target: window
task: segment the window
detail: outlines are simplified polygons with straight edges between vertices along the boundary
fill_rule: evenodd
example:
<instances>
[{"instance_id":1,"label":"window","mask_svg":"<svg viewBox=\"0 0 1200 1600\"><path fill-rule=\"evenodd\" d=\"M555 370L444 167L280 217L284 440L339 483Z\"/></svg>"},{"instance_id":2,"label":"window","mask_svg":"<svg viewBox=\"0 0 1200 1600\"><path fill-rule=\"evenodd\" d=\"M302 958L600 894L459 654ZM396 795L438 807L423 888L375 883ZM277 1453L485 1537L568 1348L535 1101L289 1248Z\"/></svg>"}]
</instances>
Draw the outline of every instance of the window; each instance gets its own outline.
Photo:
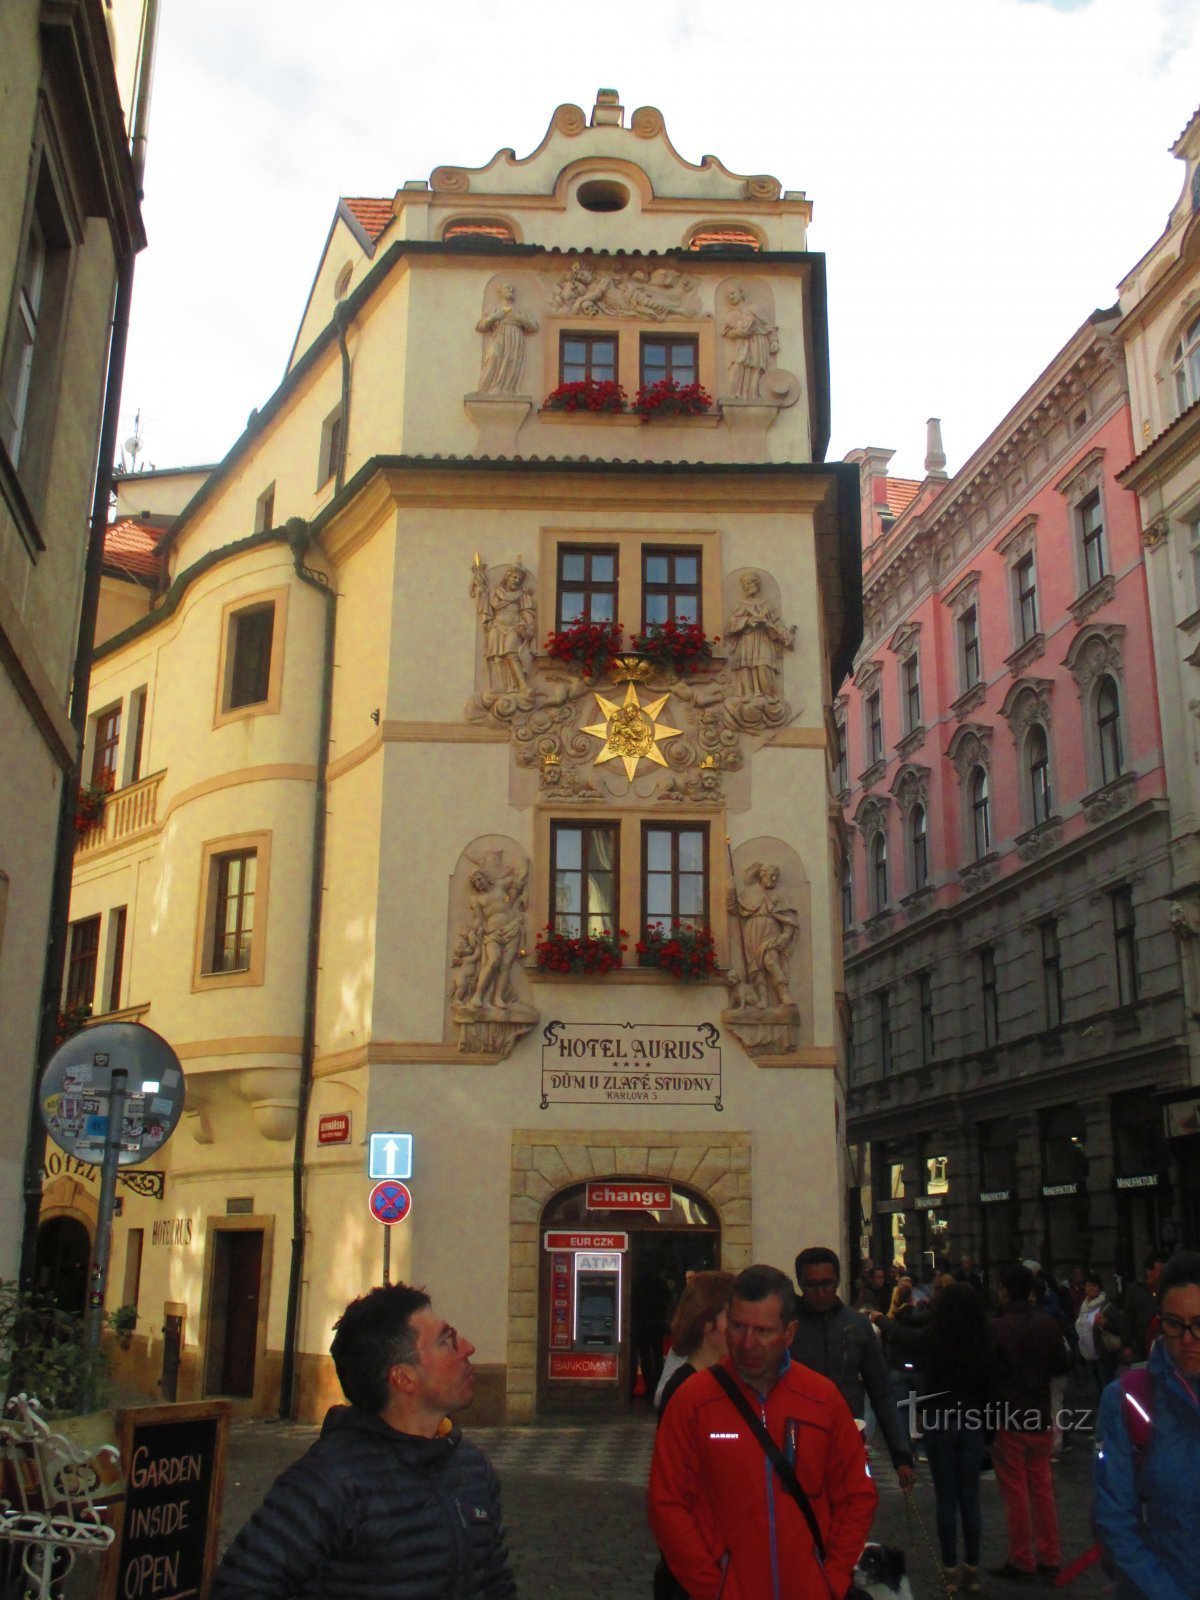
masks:
<instances>
[{"instance_id":1,"label":"window","mask_svg":"<svg viewBox=\"0 0 1200 1600\"><path fill-rule=\"evenodd\" d=\"M676 920L700 928L708 925L708 828L706 824L661 825L646 823L642 827L643 919L645 923L661 922L667 925Z\"/></svg>"},{"instance_id":2,"label":"window","mask_svg":"<svg viewBox=\"0 0 1200 1600\"><path fill-rule=\"evenodd\" d=\"M618 828L609 824L576 826L566 823L553 823L551 831L551 895L550 922L555 931L570 937L597 936L602 933L615 933L618 925L616 890L618 878Z\"/></svg>"},{"instance_id":3,"label":"window","mask_svg":"<svg viewBox=\"0 0 1200 1600\"><path fill-rule=\"evenodd\" d=\"M870 848L871 883L873 900L872 911L877 914L886 911L889 901L889 888L886 834L881 830L874 835Z\"/></svg>"},{"instance_id":4,"label":"window","mask_svg":"<svg viewBox=\"0 0 1200 1600\"><path fill-rule=\"evenodd\" d=\"M934 1031L933 992L932 975L928 970L918 974L917 981L919 1020L919 1037L921 1061L923 1065L930 1063L934 1056Z\"/></svg>"},{"instance_id":5,"label":"window","mask_svg":"<svg viewBox=\"0 0 1200 1600\"><path fill-rule=\"evenodd\" d=\"M109 927L109 943L110 953L107 1010L120 1010L121 1002L127 921L127 906L116 907L110 914Z\"/></svg>"},{"instance_id":6,"label":"window","mask_svg":"<svg viewBox=\"0 0 1200 1600\"><path fill-rule=\"evenodd\" d=\"M1117 998L1119 1006L1130 1005L1137 1001L1139 990L1136 944L1136 932L1132 890L1127 885L1114 890L1111 897L1117 980Z\"/></svg>"},{"instance_id":7,"label":"window","mask_svg":"<svg viewBox=\"0 0 1200 1600\"><path fill-rule=\"evenodd\" d=\"M959 631L964 690L970 689L981 680L981 660L976 608L972 606L964 611L959 619Z\"/></svg>"},{"instance_id":8,"label":"window","mask_svg":"<svg viewBox=\"0 0 1200 1600\"><path fill-rule=\"evenodd\" d=\"M32 218L24 250L4 371L3 392L3 442L14 464L19 461L38 327L45 272L46 248L41 224L36 215Z\"/></svg>"},{"instance_id":9,"label":"window","mask_svg":"<svg viewBox=\"0 0 1200 1600\"><path fill-rule=\"evenodd\" d=\"M617 381L617 340L614 335L564 332L560 336L559 383L587 381Z\"/></svg>"},{"instance_id":10,"label":"window","mask_svg":"<svg viewBox=\"0 0 1200 1600\"><path fill-rule=\"evenodd\" d=\"M1120 775L1124 769L1119 701L1115 683L1109 675L1101 678L1096 697L1096 724L1100 761L1101 785L1111 782Z\"/></svg>"},{"instance_id":11,"label":"window","mask_svg":"<svg viewBox=\"0 0 1200 1600\"><path fill-rule=\"evenodd\" d=\"M616 546L589 546L560 546L558 550L558 571L556 628L561 629L576 619L611 622L616 620L618 563L618 550Z\"/></svg>"},{"instance_id":12,"label":"window","mask_svg":"<svg viewBox=\"0 0 1200 1600\"><path fill-rule=\"evenodd\" d=\"M1057 920L1049 919L1040 925L1044 1013L1047 1028L1056 1028L1061 1025L1063 1017L1063 987L1060 946Z\"/></svg>"},{"instance_id":13,"label":"window","mask_svg":"<svg viewBox=\"0 0 1200 1600\"><path fill-rule=\"evenodd\" d=\"M835 750L836 788L839 793L849 788L847 733L844 721L836 721L835 726Z\"/></svg>"},{"instance_id":14,"label":"window","mask_svg":"<svg viewBox=\"0 0 1200 1600\"><path fill-rule=\"evenodd\" d=\"M257 853L253 850L240 850L214 857L215 883L213 934L206 971L213 973L245 972L249 969L254 923L254 907L257 870Z\"/></svg>"},{"instance_id":15,"label":"window","mask_svg":"<svg viewBox=\"0 0 1200 1600\"><path fill-rule=\"evenodd\" d=\"M1036 581L1033 552L1029 552L1018 561L1014 569L1019 630L1019 643L1025 643L1036 635L1038 628Z\"/></svg>"},{"instance_id":16,"label":"window","mask_svg":"<svg viewBox=\"0 0 1200 1600\"><path fill-rule=\"evenodd\" d=\"M889 1075L893 1069L893 1045L891 1015L891 996L889 990L883 989L877 993L877 1006L881 1070L884 1075Z\"/></svg>"},{"instance_id":17,"label":"window","mask_svg":"<svg viewBox=\"0 0 1200 1600\"><path fill-rule=\"evenodd\" d=\"M94 785L111 788L116 785L117 760L121 725L121 704L117 705L97 714L94 720L94 742L90 781Z\"/></svg>"},{"instance_id":18,"label":"window","mask_svg":"<svg viewBox=\"0 0 1200 1600\"><path fill-rule=\"evenodd\" d=\"M695 384L698 379L698 340L693 337L656 337L643 336L641 343L641 362L640 381L644 387L668 379L679 385Z\"/></svg>"},{"instance_id":19,"label":"window","mask_svg":"<svg viewBox=\"0 0 1200 1600\"><path fill-rule=\"evenodd\" d=\"M1047 737L1043 728L1036 724L1030 729L1026 743L1026 755L1032 823L1036 827L1049 820L1053 812Z\"/></svg>"},{"instance_id":20,"label":"window","mask_svg":"<svg viewBox=\"0 0 1200 1600\"><path fill-rule=\"evenodd\" d=\"M234 611L229 619L229 638L226 656L227 680L222 709L233 710L266 702L270 693L275 608L273 602Z\"/></svg>"},{"instance_id":21,"label":"window","mask_svg":"<svg viewBox=\"0 0 1200 1600\"><path fill-rule=\"evenodd\" d=\"M695 547L648 547L642 551L643 628L672 621L676 623L701 623L701 551Z\"/></svg>"},{"instance_id":22,"label":"window","mask_svg":"<svg viewBox=\"0 0 1200 1600\"><path fill-rule=\"evenodd\" d=\"M980 951L979 957L982 1003L982 1019L984 1047L991 1048L997 1044L999 1031L997 974L994 948L986 947Z\"/></svg>"},{"instance_id":23,"label":"window","mask_svg":"<svg viewBox=\"0 0 1200 1600\"><path fill-rule=\"evenodd\" d=\"M1193 605L1200 609L1200 517L1193 514L1188 524L1188 546L1191 559L1193 591Z\"/></svg>"},{"instance_id":24,"label":"window","mask_svg":"<svg viewBox=\"0 0 1200 1600\"><path fill-rule=\"evenodd\" d=\"M1103 519L1099 491L1094 491L1080 503L1078 508L1084 587L1089 590L1105 576L1106 571L1103 533Z\"/></svg>"},{"instance_id":25,"label":"window","mask_svg":"<svg viewBox=\"0 0 1200 1600\"><path fill-rule=\"evenodd\" d=\"M853 905L853 891L852 870L849 860L843 861L841 876L841 907L843 931L849 929L854 920Z\"/></svg>"},{"instance_id":26,"label":"window","mask_svg":"<svg viewBox=\"0 0 1200 1600\"><path fill-rule=\"evenodd\" d=\"M321 489L331 478L340 478L343 467L344 421L342 408L340 404L326 418L322 425L319 456L317 488Z\"/></svg>"},{"instance_id":27,"label":"window","mask_svg":"<svg viewBox=\"0 0 1200 1600\"><path fill-rule=\"evenodd\" d=\"M909 822L909 833L913 891L927 887L929 877L928 868L928 847L926 814L924 806L917 804L911 810Z\"/></svg>"},{"instance_id":28,"label":"window","mask_svg":"<svg viewBox=\"0 0 1200 1600\"><path fill-rule=\"evenodd\" d=\"M881 692L877 690L868 696L866 703L866 721L868 766L882 760L884 749L881 704Z\"/></svg>"},{"instance_id":29,"label":"window","mask_svg":"<svg viewBox=\"0 0 1200 1600\"><path fill-rule=\"evenodd\" d=\"M256 502L254 525L254 532L263 532L271 529L274 525L275 484L273 482L258 498Z\"/></svg>"},{"instance_id":30,"label":"window","mask_svg":"<svg viewBox=\"0 0 1200 1600\"><path fill-rule=\"evenodd\" d=\"M902 666L902 683L905 714L905 733L912 733L921 725L921 700L918 656L914 653L905 659Z\"/></svg>"},{"instance_id":31,"label":"window","mask_svg":"<svg viewBox=\"0 0 1200 1600\"><path fill-rule=\"evenodd\" d=\"M1180 412L1200 398L1200 317L1196 317L1176 344L1172 359L1177 403Z\"/></svg>"},{"instance_id":32,"label":"window","mask_svg":"<svg viewBox=\"0 0 1200 1600\"><path fill-rule=\"evenodd\" d=\"M101 917L96 915L71 923L67 974L65 990L65 1010L91 1009L95 996Z\"/></svg>"},{"instance_id":33,"label":"window","mask_svg":"<svg viewBox=\"0 0 1200 1600\"><path fill-rule=\"evenodd\" d=\"M131 735L129 747L127 783L131 784L136 783L142 775L142 769L147 701L147 687L143 685L135 689L130 696L130 723Z\"/></svg>"},{"instance_id":34,"label":"window","mask_svg":"<svg viewBox=\"0 0 1200 1600\"><path fill-rule=\"evenodd\" d=\"M969 791L971 822L971 836L974 859L979 860L988 854L991 848L989 787L986 769L977 765L972 772Z\"/></svg>"}]
</instances>

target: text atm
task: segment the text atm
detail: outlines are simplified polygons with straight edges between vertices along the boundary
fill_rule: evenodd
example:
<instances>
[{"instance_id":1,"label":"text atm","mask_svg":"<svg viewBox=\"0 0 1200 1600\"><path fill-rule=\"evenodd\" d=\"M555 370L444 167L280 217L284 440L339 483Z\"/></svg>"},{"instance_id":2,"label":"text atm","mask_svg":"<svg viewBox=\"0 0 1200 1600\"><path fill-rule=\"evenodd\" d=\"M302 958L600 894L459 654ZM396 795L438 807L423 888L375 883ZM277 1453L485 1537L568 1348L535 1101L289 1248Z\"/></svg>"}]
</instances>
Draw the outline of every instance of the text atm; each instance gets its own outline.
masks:
<instances>
[{"instance_id":1,"label":"text atm","mask_svg":"<svg viewBox=\"0 0 1200 1600\"><path fill-rule=\"evenodd\" d=\"M574 1340L576 1349L616 1351L620 1344L621 1258L619 1253L580 1253L575 1255L575 1319Z\"/></svg>"}]
</instances>

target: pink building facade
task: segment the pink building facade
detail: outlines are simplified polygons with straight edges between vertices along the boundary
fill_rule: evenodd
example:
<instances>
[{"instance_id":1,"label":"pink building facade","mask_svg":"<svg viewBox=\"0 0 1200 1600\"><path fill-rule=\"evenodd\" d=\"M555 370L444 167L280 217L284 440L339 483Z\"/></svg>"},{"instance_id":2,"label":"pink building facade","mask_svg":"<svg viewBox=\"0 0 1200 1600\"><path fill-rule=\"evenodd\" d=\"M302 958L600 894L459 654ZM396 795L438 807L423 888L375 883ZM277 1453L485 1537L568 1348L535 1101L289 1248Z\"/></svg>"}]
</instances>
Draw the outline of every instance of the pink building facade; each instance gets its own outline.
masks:
<instances>
[{"instance_id":1,"label":"pink building facade","mask_svg":"<svg viewBox=\"0 0 1200 1600\"><path fill-rule=\"evenodd\" d=\"M1097 313L1080 329L957 475L947 478L935 431L921 484L886 478L887 452L855 451L862 479L865 629L852 683L837 704L838 785L847 838L843 899L846 987L852 1036L848 1121L857 1158L864 1231L875 1259L973 1256L992 1270L1025 1256L1065 1269L1080 1261L1129 1274L1149 1245L1196 1233L1200 1179L1179 1169L1163 1136L1158 1090L1188 1081L1179 954L1169 912L1169 817L1137 498L1116 480L1133 455L1127 390L1114 313Z\"/></svg>"}]
</instances>

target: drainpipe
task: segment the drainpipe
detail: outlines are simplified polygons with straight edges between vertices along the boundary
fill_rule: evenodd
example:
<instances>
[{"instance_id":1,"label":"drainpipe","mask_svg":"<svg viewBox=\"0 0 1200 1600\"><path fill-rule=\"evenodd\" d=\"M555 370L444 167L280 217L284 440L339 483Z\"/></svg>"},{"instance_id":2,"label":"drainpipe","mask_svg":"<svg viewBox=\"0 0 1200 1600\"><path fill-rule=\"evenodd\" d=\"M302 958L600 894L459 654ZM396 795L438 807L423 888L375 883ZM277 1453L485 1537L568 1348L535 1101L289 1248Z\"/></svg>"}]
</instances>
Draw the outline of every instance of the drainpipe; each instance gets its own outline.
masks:
<instances>
[{"instance_id":1,"label":"drainpipe","mask_svg":"<svg viewBox=\"0 0 1200 1600\"><path fill-rule=\"evenodd\" d=\"M75 734L74 764L62 779L36 1066L29 1107L23 1181L24 1208L19 1273L20 1285L32 1289L41 1196L45 1131L41 1120L37 1091L42 1069L54 1052L65 962L76 837L74 817L87 720L90 679L115 457L136 255L133 248L118 261L98 455L72 677L70 718ZM143 198L146 139L159 9L158 0L146 0L131 146L134 186L139 204Z\"/></svg>"},{"instance_id":2,"label":"drainpipe","mask_svg":"<svg viewBox=\"0 0 1200 1600\"><path fill-rule=\"evenodd\" d=\"M292 1169L292 1237L284 1339L279 1416L286 1420L294 1415L300 1299L303 1277L306 1224L304 1197L306 1135L313 1077L317 986L319 973L321 914L327 828L327 768L329 763L337 597L324 574L304 564L304 556L313 540L310 525L301 518L291 518L285 527L298 579L314 588L325 604L324 645L312 837L312 856L300 1076Z\"/></svg>"}]
</instances>

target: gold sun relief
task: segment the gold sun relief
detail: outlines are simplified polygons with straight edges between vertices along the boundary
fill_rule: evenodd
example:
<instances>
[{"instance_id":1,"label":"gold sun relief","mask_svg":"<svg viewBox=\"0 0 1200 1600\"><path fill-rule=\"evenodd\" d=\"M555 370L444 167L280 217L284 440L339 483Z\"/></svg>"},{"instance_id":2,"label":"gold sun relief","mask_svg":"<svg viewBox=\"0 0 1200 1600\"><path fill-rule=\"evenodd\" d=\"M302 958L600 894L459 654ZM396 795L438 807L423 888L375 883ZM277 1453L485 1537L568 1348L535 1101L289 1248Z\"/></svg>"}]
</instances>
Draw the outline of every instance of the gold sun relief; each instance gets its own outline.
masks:
<instances>
[{"instance_id":1,"label":"gold sun relief","mask_svg":"<svg viewBox=\"0 0 1200 1600\"><path fill-rule=\"evenodd\" d=\"M617 704L596 691L595 700L606 722L584 727L582 731L605 742L595 759L595 765L618 758L623 761L628 779L632 781L640 759L644 757L662 766L668 765L658 745L661 741L680 735L682 730L658 724L657 719L670 696L666 694L644 706L640 704L635 684L629 682L623 704Z\"/></svg>"}]
</instances>

